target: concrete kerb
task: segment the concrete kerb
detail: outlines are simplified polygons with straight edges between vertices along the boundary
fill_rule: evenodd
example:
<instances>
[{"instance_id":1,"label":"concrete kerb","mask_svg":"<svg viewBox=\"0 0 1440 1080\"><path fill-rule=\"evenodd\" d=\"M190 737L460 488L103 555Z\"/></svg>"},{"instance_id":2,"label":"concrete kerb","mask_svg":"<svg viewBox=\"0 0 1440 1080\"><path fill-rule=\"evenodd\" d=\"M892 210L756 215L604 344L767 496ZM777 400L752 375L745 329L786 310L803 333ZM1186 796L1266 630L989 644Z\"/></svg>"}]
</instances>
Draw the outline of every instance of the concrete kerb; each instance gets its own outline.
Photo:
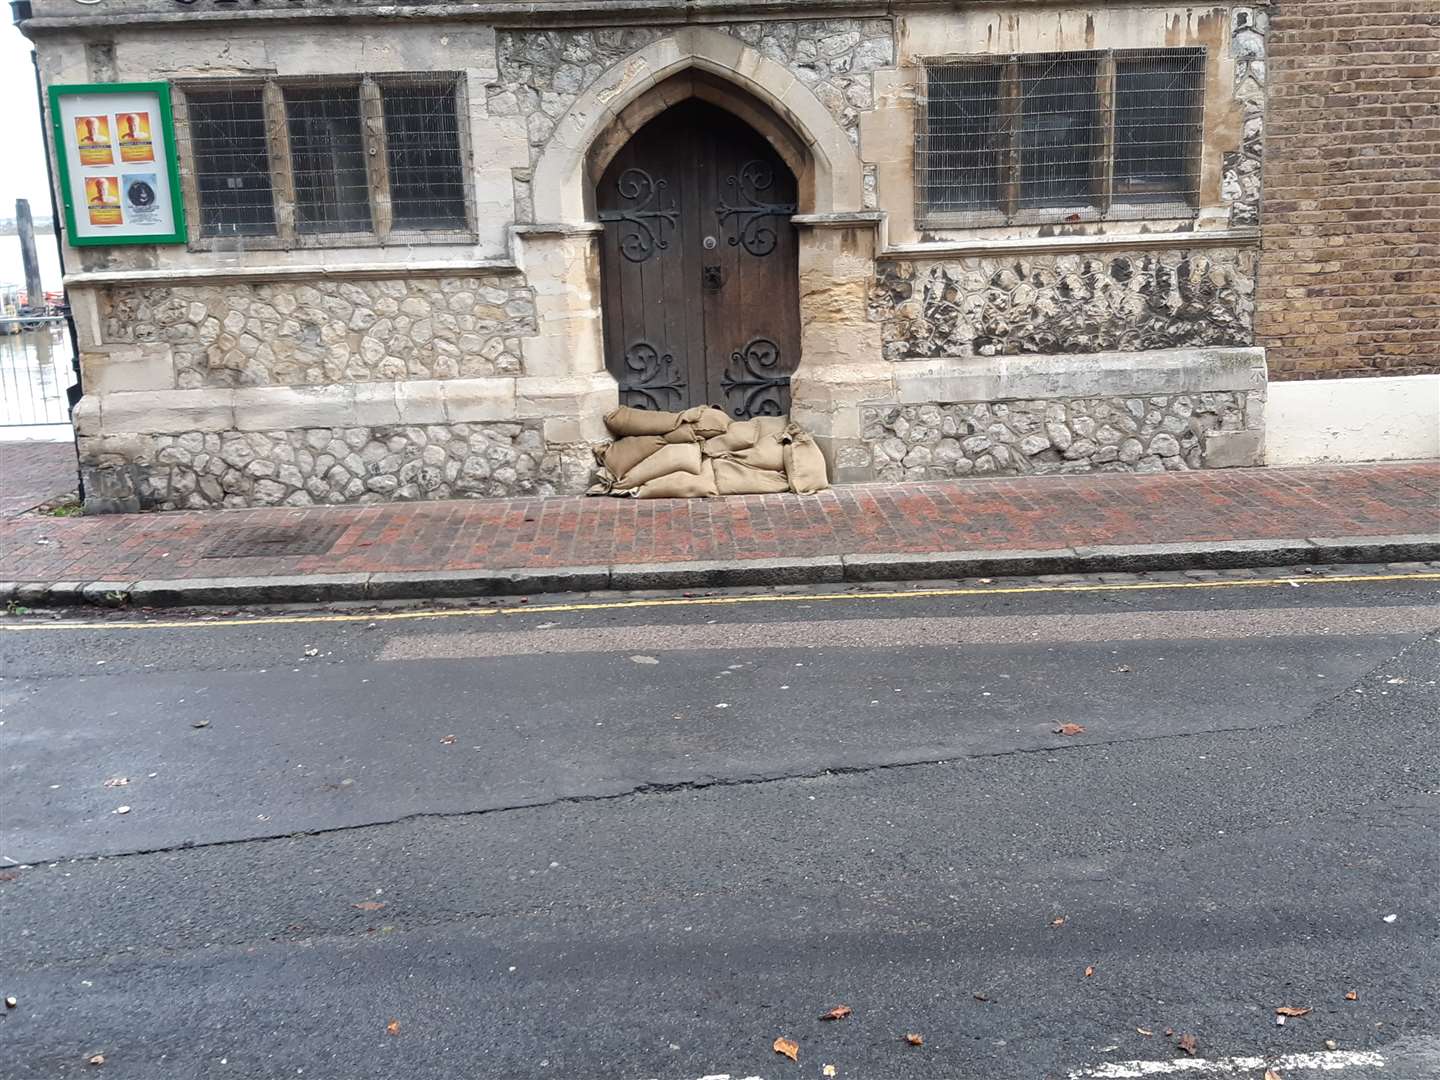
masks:
<instances>
[{"instance_id":1,"label":"concrete kerb","mask_svg":"<svg viewBox=\"0 0 1440 1080\"><path fill-rule=\"evenodd\" d=\"M393 572L380 572L369 574L364 598L377 600L431 599L526 595L551 592L598 591L610 588L610 572L606 567L575 567L538 570L524 569Z\"/></svg>"},{"instance_id":2,"label":"concrete kerb","mask_svg":"<svg viewBox=\"0 0 1440 1080\"><path fill-rule=\"evenodd\" d=\"M618 565L610 568L610 589L633 590L679 588L711 588L745 586L758 587L805 584L842 583L845 579L842 555L811 558L682 562Z\"/></svg>"},{"instance_id":3,"label":"concrete kerb","mask_svg":"<svg viewBox=\"0 0 1440 1080\"><path fill-rule=\"evenodd\" d=\"M893 553L786 559L674 562L538 569L521 568L330 574L167 580L72 582L0 582L0 602L31 606L167 607L460 598L629 590L726 588L1070 574L1276 567L1295 565L1440 561L1440 536L1422 535L1317 538L1105 546L983 552Z\"/></svg>"}]
</instances>

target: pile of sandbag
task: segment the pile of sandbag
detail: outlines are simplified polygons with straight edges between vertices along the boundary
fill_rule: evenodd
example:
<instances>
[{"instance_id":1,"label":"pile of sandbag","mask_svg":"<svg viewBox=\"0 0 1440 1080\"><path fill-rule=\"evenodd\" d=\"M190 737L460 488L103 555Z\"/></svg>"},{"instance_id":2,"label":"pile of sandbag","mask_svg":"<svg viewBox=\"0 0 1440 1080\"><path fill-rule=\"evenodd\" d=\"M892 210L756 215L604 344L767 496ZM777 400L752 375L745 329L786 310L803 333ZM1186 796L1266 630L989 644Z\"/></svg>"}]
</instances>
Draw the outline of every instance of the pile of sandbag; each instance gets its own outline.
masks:
<instances>
[{"instance_id":1,"label":"pile of sandbag","mask_svg":"<svg viewBox=\"0 0 1440 1080\"><path fill-rule=\"evenodd\" d=\"M675 413L620 407L603 418L614 440L594 448L599 470L589 494L649 498L683 498L787 492L808 494L829 488L824 458L810 434L784 416L732 421L722 409L706 406Z\"/></svg>"}]
</instances>

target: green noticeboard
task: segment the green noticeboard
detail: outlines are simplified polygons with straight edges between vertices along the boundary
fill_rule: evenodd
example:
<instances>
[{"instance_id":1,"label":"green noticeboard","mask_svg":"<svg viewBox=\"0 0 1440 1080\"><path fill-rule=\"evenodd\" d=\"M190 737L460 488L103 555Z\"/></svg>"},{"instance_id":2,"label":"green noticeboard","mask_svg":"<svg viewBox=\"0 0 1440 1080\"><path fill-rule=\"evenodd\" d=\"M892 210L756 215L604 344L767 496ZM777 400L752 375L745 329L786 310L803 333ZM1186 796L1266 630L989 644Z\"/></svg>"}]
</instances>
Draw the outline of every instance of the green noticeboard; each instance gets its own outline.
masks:
<instances>
[{"instance_id":1,"label":"green noticeboard","mask_svg":"<svg viewBox=\"0 0 1440 1080\"><path fill-rule=\"evenodd\" d=\"M163 82L50 86L49 91L52 130L69 244L76 246L185 243L186 231L174 136L169 85Z\"/></svg>"}]
</instances>

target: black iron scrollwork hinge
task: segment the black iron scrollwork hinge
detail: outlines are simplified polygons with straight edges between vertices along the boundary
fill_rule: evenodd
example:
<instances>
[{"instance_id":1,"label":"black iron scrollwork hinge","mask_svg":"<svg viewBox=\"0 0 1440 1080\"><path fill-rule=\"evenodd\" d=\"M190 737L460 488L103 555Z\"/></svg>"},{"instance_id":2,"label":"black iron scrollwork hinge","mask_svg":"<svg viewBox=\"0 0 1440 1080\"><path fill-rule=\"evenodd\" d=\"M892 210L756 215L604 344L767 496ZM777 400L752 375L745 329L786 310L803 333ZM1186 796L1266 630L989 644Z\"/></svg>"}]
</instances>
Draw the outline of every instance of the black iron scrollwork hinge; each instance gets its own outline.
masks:
<instances>
[{"instance_id":1,"label":"black iron scrollwork hinge","mask_svg":"<svg viewBox=\"0 0 1440 1080\"><path fill-rule=\"evenodd\" d=\"M774 341L764 338L755 338L730 355L730 364L721 377L721 386L728 399L740 398L740 403L731 407L731 413L737 417L778 416L787 412L790 377L788 373L779 373L781 356L779 347Z\"/></svg>"},{"instance_id":2,"label":"black iron scrollwork hinge","mask_svg":"<svg viewBox=\"0 0 1440 1080\"><path fill-rule=\"evenodd\" d=\"M673 231L678 219L678 210L653 208L653 204L668 185L665 179L656 180L640 168L630 168L622 172L615 184L621 197L637 204L629 208L603 211L597 215L602 223L620 223L622 228L619 243L620 249L625 258L633 262L644 262L656 252L669 247L669 241L664 238L664 227L667 223Z\"/></svg>"},{"instance_id":3,"label":"black iron scrollwork hinge","mask_svg":"<svg viewBox=\"0 0 1440 1080\"><path fill-rule=\"evenodd\" d=\"M762 160L753 160L744 164L737 174L726 178L725 185L735 191L737 205L732 205L722 198L715 211L723 231L729 218L737 218L737 234L727 239L730 246L742 246L748 253L758 256L769 255L777 245L780 233L766 221L773 217L791 217L796 211L796 204L764 202L761 195L770 189L774 181L774 169Z\"/></svg>"},{"instance_id":4,"label":"black iron scrollwork hinge","mask_svg":"<svg viewBox=\"0 0 1440 1080\"><path fill-rule=\"evenodd\" d=\"M674 408L683 402L686 381L683 371L672 353L658 349L648 341L638 340L629 346L624 355L624 364L628 374L618 380L624 403L635 407L662 410Z\"/></svg>"}]
</instances>

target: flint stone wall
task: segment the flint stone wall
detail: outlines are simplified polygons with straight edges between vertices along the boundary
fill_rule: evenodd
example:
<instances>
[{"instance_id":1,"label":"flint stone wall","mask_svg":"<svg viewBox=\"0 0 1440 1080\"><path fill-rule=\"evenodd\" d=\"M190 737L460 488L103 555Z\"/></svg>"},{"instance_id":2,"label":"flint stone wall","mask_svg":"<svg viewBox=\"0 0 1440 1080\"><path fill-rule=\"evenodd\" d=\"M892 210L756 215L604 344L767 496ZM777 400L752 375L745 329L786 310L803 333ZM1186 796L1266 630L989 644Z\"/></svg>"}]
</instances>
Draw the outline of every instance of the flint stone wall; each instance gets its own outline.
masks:
<instances>
[{"instance_id":1,"label":"flint stone wall","mask_svg":"<svg viewBox=\"0 0 1440 1080\"><path fill-rule=\"evenodd\" d=\"M881 324L884 357L893 361L945 357L1135 351L1184 347L1249 345L1253 339L1255 253L1238 248L1095 255L1066 254L969 257L949 260L901 260L880 262L868 316Z\"/></svg>"},{"instance_id":2,"label":"flint stone wall","mask_svg":"<svg viewBox=\"0 0 1440 1080\"><path fill-rule=\"evenodd\" d=\"M1225 153L1222 163L1222 197L1231 204L1229 218L1231 226L1254 226L1259 224L1267 74L1267 41L1270 24L1270 12L1257 8L1236 8L1232 12L1231 50L1235 60L1234 93L1242 108L1242 142L1238 150Z\"/></svg>"},{"instance_id":3,"label":"flint stone wall","mask_svg":"<svg viewBox=\"0 0 1440 1080\"><path fill-rule=\"evenodd\" d=\"M186 285L113 288L102 294L102 339L105 344L158 343L170 346L177 388L324 384L515 375L523 370L520 338L537 333L533 292L518 273L499 273L440 279L421 278L260 284Z\"/></svg>"},{"instance_id":4,"label":"flint stone wall","mask_svg":"<svg viewBox=\"0 0 1440 1080\"><path fill-rule=\"evenodd\" d=\"M532 165L538 158L559 119L582 92L614 64L672 31L657 26L583 30L501 31L497 37L498 78L485 89L489 115L525 118ZM893 29L889 19L831 19L706 25L710 28L736 37L785 67L810 88L852 138L858 140L859 112L873 107L873 70L894 65Z\"/></svg>"},{"instance_id":5,"label":"flint stone wall","mask_svg":"<svg viewBox=\"0 0 1440 1080\"><path fill-rule=\"evenodd\" d=\"M88 494L112 502L138 501L138 508L166 510L283 505L294 506L554 494L583 484L590 461L568 461L560 451L546 446L540 421L336 429L316 428L285 431L86 436L78 440Z\"/></svg>"},{"instance_id":6,"label":"flint stone wall","mask_svg":"<svg viewBox=\"0 0 1440 1080\"><path fill-rule=\"evenodd\" d=\"M1237 464L1236 456L1258 457L1263 419L1264 394L1254 390L1149 396L865 406L861 408L862 440L869 446L849 446L839 451L838 467L849 469L873 468L875 478L883 481L951 478L978 475L1018 475L1100 471L1149 473L1196 469L1219 464ZM1228 451L1221 461L1217 445Z\"/></svg>"}]
</instances>

